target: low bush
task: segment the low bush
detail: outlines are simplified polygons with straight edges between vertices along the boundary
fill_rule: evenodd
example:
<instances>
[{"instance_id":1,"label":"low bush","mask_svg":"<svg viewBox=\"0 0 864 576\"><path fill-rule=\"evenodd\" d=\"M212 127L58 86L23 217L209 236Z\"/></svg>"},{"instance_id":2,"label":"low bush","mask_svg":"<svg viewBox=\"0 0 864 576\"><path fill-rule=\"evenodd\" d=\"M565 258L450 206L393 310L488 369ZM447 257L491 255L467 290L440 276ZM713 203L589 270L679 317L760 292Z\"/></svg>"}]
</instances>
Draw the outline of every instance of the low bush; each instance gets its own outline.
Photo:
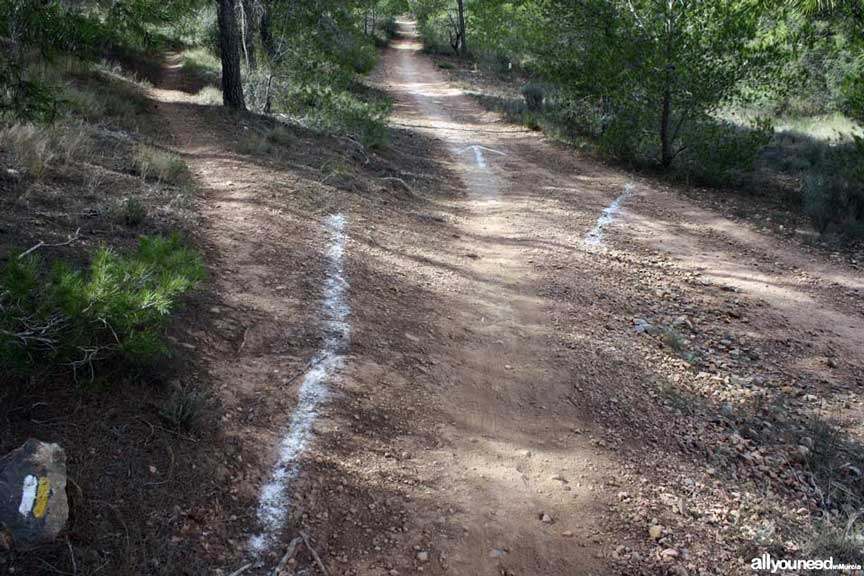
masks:
<instances>
[{"instance_id":1,"label":"low bush","mask_svg":"<svg viewBox=\"0 0 864 576\"><path fill-rule=\"evenodd\" d=\"M801 208L819 234L825 234L832 231L849 240L864 238L864 140L858 139L854 143L829 147L821 151L821 158L814 160L814 168L803 180L801 191Z\"/></svg>"},{"instance_id":2,"label":"low bush","mask_svg":"<svg viewBox=\"0 0 864 576\"><path fill-rule=\"evenodd\" d=\"M706 118L704 121L692 123L682 137L682 150L675 168L676 172L695 184L714 187L745 186L753 172L754 165L761 151L772 139L773 129L770 124L764 121L757 121L751 128L744 128L728 123Z\"/></svg>"},{"instance_id":3,"label":"low bush","mask_svg":"<svg viewBox=\"0 0 864 576\"><path fill-rule=\"evenodd\" d=\"M545 89L542 84L535 82L527 82L521 89L521 93L524 99L526 105L529 111L536 112L542 110L543 108L545 97Z\"/></svg>"},{"instance_id":4,"label":"low bush","mask_svg":"<svg viewBox=\"0 0 864 576\"><path fill-rule=\"evenodd\" d=\"M373 70L377 62L377 53L374 47L366 44L361 44L350 50L347 57L354 72L361 74L367 74Z\"/></svg>"},{"instance_id":5,"label":"low bush","mask_svg":"<svg viewBox=\"0 0 864 576\"><path fill-rule=\"evenodd\" d=\"M287 112L299 124L320 132L350 137L371 148L379 148L386 145L387 138L386 119L390 104L384 100L364 99L348 89L340 89L325 85L315 84L306 84L301 86L290 87L279 95L279 107Z\"/></svg>"},{"instance_id":6,"label":"low bush","mask_svg":"<svg viewBox=\"0 0 864 576\"><path fill-rule=\"evenodd\" d=\"M145 205L141 201L133 197L129 197L122 205L120 212L120 217L123 223L131 227L136 227L141 225L146 218L147 212Z\"/></svg>"},{"instance_id":7,"label":"low bush","mask_svg":"<svg viewBox=\"0 0 864 576\"><path fill-rule=\"evenodd\" d=\"M199 256L183 245L179 236L142 236L136 251L126 254L104 247L94 251L88 270L78 270L67 262L57 261L50 267L37 256L11 257L0 273L0 363L5 371L21 378L68 372L93 379L104 370L110 371L124 366L144 368L169 351L163 337L164 329L181 296L203 280L204 270Z\"/></svg>"}]
</instances>

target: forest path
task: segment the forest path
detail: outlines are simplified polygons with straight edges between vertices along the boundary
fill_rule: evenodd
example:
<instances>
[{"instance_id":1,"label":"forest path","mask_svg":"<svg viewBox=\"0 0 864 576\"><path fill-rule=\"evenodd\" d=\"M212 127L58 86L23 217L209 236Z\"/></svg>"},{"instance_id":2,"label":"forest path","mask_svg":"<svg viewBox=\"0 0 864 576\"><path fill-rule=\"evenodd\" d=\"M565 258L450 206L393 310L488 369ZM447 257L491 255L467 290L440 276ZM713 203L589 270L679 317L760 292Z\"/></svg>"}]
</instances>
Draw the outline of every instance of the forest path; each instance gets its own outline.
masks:
<instances>
[{"instance_id":1,"label":"forest path","mask_svg":"<svg viewBox=\"0 0 864 576\"><path fill-rule=\"evenodd\" d=\"M442 170L451 186L461 191L457 199L413 200L415 212L386 216L388 231L377 231L378 214L361 198L322 186L329 164L300 142L285 163L238 153L238 145L255 127L255 119L199 105L176 57L168 57L162 81L152 92L173 139L169 147L184 157L199 184L200 240L208 254L216 305L211 308L218 330L198 340L225 415L220 424L229 446L229 470L232 503L216 515L227 525L208 537L212 558L249 557L261 574L269 573L289 541L304 527L328 562L330 574L387 574L420 569L433 574L605 574L601 489L613 470L588 435L589 427L568 398L574 387L549 320L555 313L542 298L529 261L549 250L538 230L533 197L515 188L515 173L523 174L517 155L493 149L528 134L498 125L501 136L483 135L488 120L464 95L441 104L437 93L414 89L438 71L416 51L416 41L406 37L387 50L377 76L393 80L389 90L398 102L394 123L416 121L427 127L402 131L409 144L399 168L402 182L415 170ZM345 215L345 275L349 291L351 344L342 369L326 378L327 400L315 406L307 427L312 441L294 454L277 530L256 542L250 537L261 533L261 491L281 462L292 414L309 409L300 385L328 328L319 303L327 281L328 215ZM305 164L315 178L295 173ZM467 135L454 137L450 125ZM418 229L418 216L430 231Z\"/></svg>"},{"instance_id":2,"label":"forest path","mask_svg":"<svg viewBox=\"0 0 864 576\"><path fill-rule=\"evenodd\" d=\"M331 574L591 575L643 572L644 564L735 562L714 546L717 535L668 509L669 498L685 498L692 509L711 508L721 493L710 450L687 451L690 433L710 447L716 430L703 428L730 398L729 374L751 377L761 369L773 387L803 371L822 401L844 400L850 382L860 385L862 361L859 277L840 265L820 263L654 187L544 141L541 135L502 122L449 83L421 49L410 22L400 22L401 34L385 52L372 81L394 98L393 141L382 155L390 164L370 173L377 163L326 157L346 142L296 134L285 155L263 158L237 152L238 142L261 121L198 105L186 91L175 62L153 94L175 138L171 147L185 157L200 185L201 236L212 272L214 332L197 339L225 412L220 424L228 443L223 481L230 487L230 503L223 498L206 535L209 559L224 568L252 558L253 574L268 574L291 540L304 529ZM330 216L344 216L344 267L351 336L342 367L326 378L327 398L316 407L307 445L291 458L296 475L287 486L289 511L264 552L249 545L262 526L255 513L303 394L300 386L329 331L322 307L332 263ZM702 370L689 366L663 340L634 330L634 318L670 328L682 314L694 325L683 344L702 353ZM606 227L601 245L584 243L606 207L628 190L619 219ZM647 534L653 518L681 527L656 544ZM788 282L785 260L807 272L799 287ZM317 571L307 549L290 566ZM730 409L736 418L753 397L742 392ZM703 374L727 380L702 388ZM785 294L808 294L798 305ZM689 225L678 224L675 214L687 214ZM774 283L777 293L756 288Z\"/></svg>"}]
</instances>

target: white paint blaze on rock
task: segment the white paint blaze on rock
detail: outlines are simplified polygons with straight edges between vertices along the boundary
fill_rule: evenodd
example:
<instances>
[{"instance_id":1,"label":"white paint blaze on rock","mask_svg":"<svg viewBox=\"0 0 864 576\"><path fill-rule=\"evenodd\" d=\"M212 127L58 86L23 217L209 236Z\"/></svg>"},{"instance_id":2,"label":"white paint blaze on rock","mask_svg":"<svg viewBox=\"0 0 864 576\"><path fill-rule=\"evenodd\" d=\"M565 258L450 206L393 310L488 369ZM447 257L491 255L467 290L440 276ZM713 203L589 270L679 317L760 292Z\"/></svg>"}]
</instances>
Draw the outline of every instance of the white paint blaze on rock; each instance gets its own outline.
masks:
<instances>
[{"instance_id":1,"label":"white paint blaze on rock","mask_svg":"<svg viewBox=\"0 0 864 576\"><path fill-rule=\"evenodd\" d=\"M298 401L286 434L281 441L278 460L269 481L262 487L259 498L258 519L263 531L251 539L250 546L253 552L261 552L269 549L287 517L291 502L289 491L291 482L296 478L299 467L297 459L305 450L310 440L312 427L318 415L318 407L328 396L327 380L343 365L343 356L350 334L350 326L347 320L350 310L345 297L347 285L344 279L343 257L345 238L344 232L345 220L341 213L327 217L326 226L330 236L330 244L327 255L327 278L323 289L322 310L325 331L323 347L312 360L312 368L305 374L298 393Z\"/></svg>"},{"instance_id":2,"label":"white paint blaze on rock","mask_svg":"<svg viewBox=\"0 0 864 576\"><path fill-rule=\"evenodd\" d=\"M38 478L32 475L27 475L24 480L22 486L22 490L21 501L19 505L19 514L26 517L31 513L36 498L38 482Z\"/></svg>"},{"instance_id":3,"label":"white paint blaze on rock","mask_svg":"<svg viewBox=\"0 0 864 576\"><path fill-rule=\"evenodd\" d=\"M624 190L624 192L613 201L602 213L593 229L586 234L583 241L588 246L598 246L602 244L604 228L615 220L617 214L620 210L622 202L631 194L633 188L632 184L626 184Z\"/></svg>"}]
</instances>

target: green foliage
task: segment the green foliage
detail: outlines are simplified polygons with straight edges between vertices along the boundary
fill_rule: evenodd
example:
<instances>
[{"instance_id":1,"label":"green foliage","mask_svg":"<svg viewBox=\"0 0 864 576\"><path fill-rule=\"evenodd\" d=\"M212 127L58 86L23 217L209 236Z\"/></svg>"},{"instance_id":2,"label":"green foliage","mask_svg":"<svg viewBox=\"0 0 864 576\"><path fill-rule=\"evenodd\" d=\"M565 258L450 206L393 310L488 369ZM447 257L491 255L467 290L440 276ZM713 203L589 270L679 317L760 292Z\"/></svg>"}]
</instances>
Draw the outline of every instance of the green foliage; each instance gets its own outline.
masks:
<instances>
[{"instance_id":1,"label":"green foliage","mask_svg":"<svg viewBox=\"0 0 864 576\"><path fill-rule=\"evenodd\" d=\"M152 46L156 37L153 30L156 25L168 23L201 2L197 0L136 0L108 3L91 0L76 2L64 2L60 0L14 0L0 3L0 116L32 121L53 120L58 110L57 88L39 79L38 68L33 62L43 63L61 55L91 60L109 53L116 47L133 46Z\"/></svg>"},{"instance_id":2,"label":"green foliage","mask_svg":"<svg viewBox=\"0 0 864 576\"><path fill-rule=\"evenodd\" d=\"M279 108L285 111L299 123L309 128L326 133L348 136L370 147L383 147L386 143L387 134L385 121L389 108L389 103L383 100L373 98L363 99L351 91L335 89L327 84L308 83L304 85L291 87L278 97Z\"/></svg>"},{"instance_id":3,"label":"green foliage","mask_svg":"<svg viewBox=\"0 0 864 576\"><path fill-rule=\"evenodd\" d=\"M122 204L121 213L121 218L123 223L131 227L136 227L141 225L147 217L147 210L145 205L141 201L134 197L130 197Z\"/></svg>"},{"instance_id":4,"label":"green foliage","mask_svg":"<svg viewBox=\"0 0 864 576\"><path fill-rule=\"evenodd\" d=\"M718 121L711 118L706 118L699 122L693 122L682 136L683 146L676 171L692 182L701 185L719 187L742 186L750 175L761 150L772 140L773 128L768 120L757 121L753 126L746 128Z\"/></svg>"},{"instance_id":5,"label":"green foliage","mask_svg":"<svg viewBox=\"0 0 864 576\"><path fill-rule=\"evenodd\" d=\"M595 0L577 4L553 0L549 19L556 42L547 42L541 55L545 73L576 97L590 97L608 113L605 149L617 155L654 158L667 167L683 149L682 138L689 123L699 121L721 104L740 95L746 81L757 82L777 64L772 58L773 46L766 41L756 42L761 12L756 1L670 3L659 0L621 1ZM628 133L632 141L626 142Z\"/></svg>"},{"instance_id":6,"label":"green foliage","mask_svg":"<svg viewBox=\"0 0 864 576\"><path fill-rule=\"evenodd\" d=\"M183 52L183 60L182 67L183 71L191 77L197 79L203 83L218 86L221 74L221 62L218 56L209 51L204 47L197 47Z\"/></svg>"},{"instance_id":7,"label":"green foliage","mask_svg":"<svg viewBox=\"0 0 864 576\"><path fill-rule=\"evenodd\" d=\"M864 140L859 138L851 145L837 146L827 151L822 151L822 157L818 162L815 169L805 176L801 194L802 208L817 231L823 234L833 229L840 235L851 239L864 237Z\"/></svg>"},{"instance_id":8,"label":"green foliage","mask_svg":"<svg viewBox=\"0 0 864 576\"><path fill-rule=\"evenodd\" d=\"M377 61L377 53L374 47L369 45L363 44L356 47L346 56L353 71L359 74L367 74L373 70Z\"/></svg>"},{"instance_id":9,"label":"green foliage","mask_svg":"<svg viewBox=\"0 0 864 576\"><path fill-rule=\"evenodd\" d=\"M12 257L0 272L0 363L6 371L20 377L72 371L76 375L87 374L91 380L102 369L116 369L124 366L144 368L169 351L163 337L164 329L181 296L203 280L203 266L197 254L183 246L178 236L141 237L137 250L130 254L122 254L109 248L95 250L88 271L77 270L68 262L56 261L50 269L36 256Z\"/></svg>"},{"instance_id":10,"label":"green foliage","mask_svg":"<svg viewBox=\"0 0 864 576\"><path fill-rule=\"evenodd\" d=\"M526 105L529 111L537 111L542 110L545 98L545 87L541 84L537 82L528 82L521 89L521 93L524 99Z\"/></svg>"}]
</instances>

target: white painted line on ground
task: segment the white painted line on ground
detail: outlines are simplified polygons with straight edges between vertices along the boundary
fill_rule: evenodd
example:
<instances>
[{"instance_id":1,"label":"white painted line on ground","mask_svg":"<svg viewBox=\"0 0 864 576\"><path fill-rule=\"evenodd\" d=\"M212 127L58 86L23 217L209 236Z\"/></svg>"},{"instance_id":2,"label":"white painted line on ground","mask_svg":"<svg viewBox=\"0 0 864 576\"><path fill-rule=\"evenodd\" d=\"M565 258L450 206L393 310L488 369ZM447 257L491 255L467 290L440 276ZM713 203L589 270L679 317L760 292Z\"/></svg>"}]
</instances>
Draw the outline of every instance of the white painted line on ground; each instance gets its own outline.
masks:
<instances>
[{"instance_id":1,"label":"white painted line on ground","mask_svg":"<svg viewBox=\"0 0 864 576\"><path fill-rule=\"evenodd\" d=\"M471 145L457 151L459 155L463 154L469 150L473 150L475 157L476 164L482 169L486 169L487 165L484 158L483 153L484 150L499 155L506 156L506 154L502 152L479 145Z\"/></svg>"},{"instance_id":2,"label":"white painted line on ground","mask_svg":"<svg viewBox=\"0 0 864 576\"><path fill-rule=\"evenodd\" d=\"M345 220L341 213L329 216L325 223L331 238L327 256L327 273L322 302L325 334L322 348L311 361L312 367L305 375L298 392L298 401L287 432L281 441L279 457L270 479L261 489L257 516L263 531L250 539L250 549L257 554L270 548L287 518L291 503L289 489L299 470L297 459L305 450L312 436L312 426L318 416L318 407L328 396L327 380L343 365L344 354L350 335L350 324L346 321L351 312L345 297L347 285L344 279L343 257L345 241L344 227Z\"/></svg>"},{"instance_id":3,"label":"white painted line on ground","mask_svg":"<svg viewBox=\"0 0 864 576\"><path fill-rule=\"evenodd\" d=\"M613 201L612 204L603 210L602 213L593 229L586 234L583 241L586 246L598 246L602 244L604 228L615 220L615 218L621 207L622 202L632 193L633 185L628 183L624 188L624 192Z\"/></svg>"}]
</instances>

